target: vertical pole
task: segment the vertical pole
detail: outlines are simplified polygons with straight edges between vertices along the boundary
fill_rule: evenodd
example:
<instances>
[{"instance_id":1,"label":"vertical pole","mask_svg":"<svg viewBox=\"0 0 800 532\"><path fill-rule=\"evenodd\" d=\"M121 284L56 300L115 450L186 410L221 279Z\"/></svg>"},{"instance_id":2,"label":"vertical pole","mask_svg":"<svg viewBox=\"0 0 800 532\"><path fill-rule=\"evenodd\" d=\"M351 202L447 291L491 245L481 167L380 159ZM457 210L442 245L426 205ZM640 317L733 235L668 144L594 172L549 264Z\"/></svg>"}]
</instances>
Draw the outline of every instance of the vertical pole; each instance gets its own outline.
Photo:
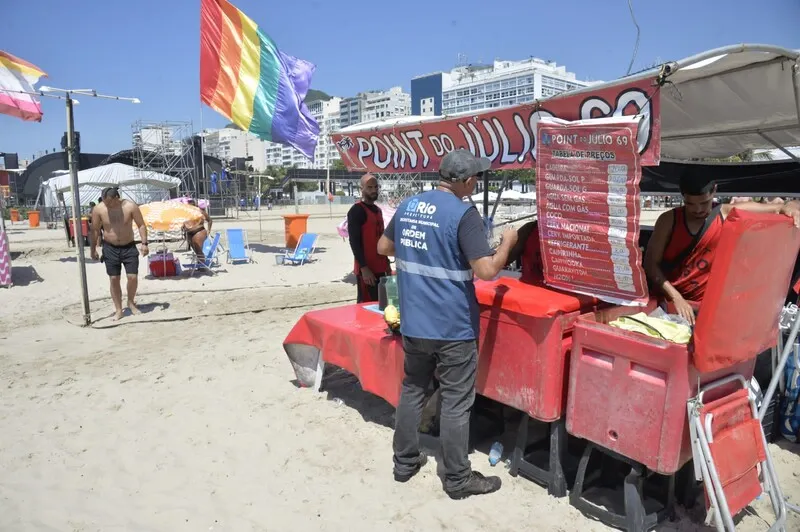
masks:
<instances>
[{"instance_id":1,"label":"vertical pole","mask_svg":"<svg viewBox=\"0 0 800 532\"><path fill-rule=\"evenodd\" d=\"M489 173L488 171L484 173L483 188L483 202L484 220L488 225L489 213Z\"/></svg>"},{"instance_id":2,"label":"vertical pole","mask_svg":"<svg viewBox=\"0 0 800 532\"><path fill-rule=\"evenodd\" d=\"M4 216L1 214L0 215L0 231L4 232L6 231L5 224ZM2 213L5 207L5 200L4 196L0 193L0 213L1 213Z\"/></svg>"},{"instance_id":3,"label":"vertical pole","mask_svg":"<svg viewBox=\"0 0 800 532\"><path fill-rule=\"evenodd\" d=\"M327 197L329 205L329 215L332 220L332 199L331 195L330 176L330 162L326 157L327 165L327 170L326 187Z\"/></svg>"},{"instance_id":4,"label":"vertical pole","mask_svg":"<svg viewBox=\"0 0 800 532\"><path fill-rule=\"evenodd\" d=\"M74 234L76 245L80 282L83 313L83 325L88 327L91 323L91 319L88 292L88 286L86 272L84 243L81 228L81 207L79 193L79 186L77 166L77 162L75 158L74 131L73 102L69 93L67 93L66 102L67 124L67 146L68 164L71 180L74 226Z\"/></svg>"},{"instance_id":5,"label":"vertical pole","mask_svg":"<svg viewBox=\"0 0 800 532\"><path fill-rule=\"evenodd\" d=\"M258 190L257 194L258 200L258 207L259 227L259 242L263 241L262 232L261 207L262 197L261 176L259 173L258 180Z\"/></svg>"},{"instance_id":6,"label":"vertical pole","mask_svg":"<svg viewBox=\"0 0 800 532\"><path fill-rule=\"evenodd\" d=\"M295 214L299 214L298 195L298 190L297 186L296 181L293 180L292 183L293 187L293 191L295 208Z\"/></svg>"},{"instance_id":7,"label":"vertical pole","mask_svg":"<svg viewBox=\"0 0 800 532\"><path fill-rule=\"evenodd\" d=\"M200 182L206 185L205 178L205 172L204 149L204 138L201 130L200 140L201 154L201 163ZM205 187L206 192L205 193L207 206L210 200L208 186ZM200 187L198 183L198 189L196 192L198 199L200 195Z\"/></svg>"},{"instance_id":8,"label":"vertical pole","mask_svg":"<svg viewBox=\"0 0 800 532\"><path fill-rule=\"evenodd\" d=\"M204 149L204 141L203 118L203 111L202 113L203 106L201 102L200 107L200 129L201 127L200 136L201 160L201 170L199 178L201 183L205 184L205 172ZM208 186L206 186L206 201L207 207L210 211L209 198L209 193ZM197 186L197 190L195 192L197 200L200 196L200 186L198 182Z\"/></svg>"}]
</instances>

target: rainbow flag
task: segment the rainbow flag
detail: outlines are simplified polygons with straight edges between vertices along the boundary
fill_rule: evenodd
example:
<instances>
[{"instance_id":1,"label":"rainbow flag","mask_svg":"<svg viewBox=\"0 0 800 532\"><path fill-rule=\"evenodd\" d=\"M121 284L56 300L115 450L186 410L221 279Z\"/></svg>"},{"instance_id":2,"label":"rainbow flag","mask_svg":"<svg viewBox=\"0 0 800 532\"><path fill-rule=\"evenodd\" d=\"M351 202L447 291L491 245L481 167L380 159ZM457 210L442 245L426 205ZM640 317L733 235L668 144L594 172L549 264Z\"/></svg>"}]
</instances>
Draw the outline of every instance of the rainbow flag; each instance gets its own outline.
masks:
<instances>
[{"instance_id":1,"label":"rainbow flag","mask_svg":"<svg viewBox=\"0 0 800 532\"><path fill-rule=\"evenodd\" d=\"M26 121L41 121L43 115L40 104L33 96L25 93L36 92L33 86L42 76L46 77L46 73L34 65L0 49L0 113L14 116Z\"/></svg>"},{"instance_id":2,"label":"rainbow flag","mask_svg":"<svg viewBox=\"0 0 800 532\"><path fill-rule=\"evenodd\" d=\"M262 31L254 21L225 0L201 0L201 46L200 71L201 101L221 114L246 131L252 132L263 140L292 146L312 160L319 134L319 126L304 103L315 67L312 63L285 54L278 49L274 41Z\"/></svg>"}]
</instances>

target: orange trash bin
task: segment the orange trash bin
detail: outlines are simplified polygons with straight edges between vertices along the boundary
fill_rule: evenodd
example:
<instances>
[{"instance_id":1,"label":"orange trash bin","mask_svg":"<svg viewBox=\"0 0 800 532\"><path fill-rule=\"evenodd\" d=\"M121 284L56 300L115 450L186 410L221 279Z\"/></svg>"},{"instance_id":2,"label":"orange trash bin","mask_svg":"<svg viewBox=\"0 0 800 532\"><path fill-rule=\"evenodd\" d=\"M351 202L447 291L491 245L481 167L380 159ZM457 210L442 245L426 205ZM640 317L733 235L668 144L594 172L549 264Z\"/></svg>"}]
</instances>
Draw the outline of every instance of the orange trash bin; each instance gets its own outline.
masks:
<instances>
[{"instance_id":1,"label":"orange trash bin","mask_svg":"<svg viewBox=\"0 0 800 532\"><path fill-rule=\"evenodd\" d=\"M19 222L20 217L19 214L19 210L15 209L11 209L9 210L10 216L10 221L13 222Z\"/></svg>"},{"instance_id":2,"label":"orange trash bin","mask_svg":"<svg viewBox=\"0 0 800 532\"><path fill-rule=\"evenodd\" d=\"M300 240L301 235L307 231L307 221L309 217L309 214L293 214L289 215L283 215L285 223L285 244L287 248L295 248Z\"/></svg>"},{"instance_id":3,"label":"orange trash bin","mask_svg":"<svg viewBox=\"0 0 800 532\"><path fill-rule=\"evenodd\" d=\"M40 221L40 215L39 211L28 211L27 215L29 223L29 227L34 228L39 227Z\"/></svg>"}]
</instances>

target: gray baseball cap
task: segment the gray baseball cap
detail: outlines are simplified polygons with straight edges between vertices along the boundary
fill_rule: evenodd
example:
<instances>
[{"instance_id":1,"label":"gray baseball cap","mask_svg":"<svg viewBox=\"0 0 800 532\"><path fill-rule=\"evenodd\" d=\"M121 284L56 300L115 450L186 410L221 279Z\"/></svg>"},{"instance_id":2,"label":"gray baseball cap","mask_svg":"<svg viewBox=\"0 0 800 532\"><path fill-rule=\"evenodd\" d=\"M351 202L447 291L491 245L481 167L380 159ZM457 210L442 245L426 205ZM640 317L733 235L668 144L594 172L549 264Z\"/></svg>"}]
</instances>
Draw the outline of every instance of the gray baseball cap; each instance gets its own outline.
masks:
<instances>
[{"instance_id":1,"label":"gray baseball cap","mask_svg":"<svg viewBox=\"0 0 800 532\"><path fill-rule=\"evenodd\" d=\"M457 149L446 154L443 158L440 165L439 172L440 176L447 181L462 181L486 171L490 169L491 165L491 161L487 158L479 158L466 149Z\"/></svg>"}]
</instances>

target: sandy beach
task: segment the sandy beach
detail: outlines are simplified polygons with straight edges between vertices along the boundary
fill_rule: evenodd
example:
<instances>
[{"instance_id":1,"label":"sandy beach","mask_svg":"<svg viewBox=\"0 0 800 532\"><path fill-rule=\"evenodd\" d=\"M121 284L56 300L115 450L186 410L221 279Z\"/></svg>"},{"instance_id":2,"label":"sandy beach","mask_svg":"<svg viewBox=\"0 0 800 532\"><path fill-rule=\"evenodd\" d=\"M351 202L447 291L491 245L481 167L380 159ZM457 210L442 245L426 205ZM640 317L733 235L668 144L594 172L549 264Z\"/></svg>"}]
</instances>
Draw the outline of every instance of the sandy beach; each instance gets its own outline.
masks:
<instances>
[{"instance_id":1,"label":"sandy beach","mask_svg":"<svg viewBox=\"0 0 800 532\"><path fill-rule=\"evenodd\" d=\"M350 248L335 231L348 206L335 206L332 218L327 206L311 206L308 229L320 235L317 260L301 267L277 266L273 256L284 249L282 213L294 213L294 208L262 212L260 233L257 213L215 222L214 229L246 228L257 263L222 266L216 275L174 279L146 278L146 262L141 265L138 303L144 314L112 323L105 266L91 261L87 268L94 326L80 328L80 292L74 248L67 247L63 230L29 229L26 224L8 226L16 286L0 290L0 531L363 531L518 530L599 532L611 529L582 515L564 500L551 498L544 488L522 478L512 478L501 464L491 469L483 451L470 455L475 470L502 476L503 490L493 495L452 502L444 493L433 462L406 485L392 481L391 441L394 409L381 399L362 391L355 379L339 375L320 393L298 388L281 342L300 316L311 309L355 301ZM771 447L786 496L800 503L800 446L784 441ZM772 515L765 496L740 521L737 531L765 531ZM703 531L698 511L688 516L679 510L678 518L658 530ZM800 516L790 514L786 530L800 530ZM652 223L658 213L646 211L642 224Z\"/></svg>"}]
</instances>

